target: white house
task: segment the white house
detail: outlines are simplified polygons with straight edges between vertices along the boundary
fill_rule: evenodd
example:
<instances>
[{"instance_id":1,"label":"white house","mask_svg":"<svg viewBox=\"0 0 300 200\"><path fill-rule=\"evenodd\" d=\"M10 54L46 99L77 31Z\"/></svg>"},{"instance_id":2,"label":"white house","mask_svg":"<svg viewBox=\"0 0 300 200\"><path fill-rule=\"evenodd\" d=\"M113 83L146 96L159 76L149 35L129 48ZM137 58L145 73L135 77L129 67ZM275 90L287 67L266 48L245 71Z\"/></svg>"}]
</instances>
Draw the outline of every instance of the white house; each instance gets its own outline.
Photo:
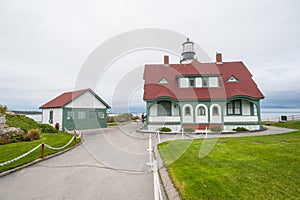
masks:
<instances>
[{"instance_id":1,"label":"white house","mask_svg":"<svg viewBox=\"0 0 300 200\"><path fill-rule=\"evenodd\" d=\"M260 101L264 97L254 81L251 74L245 65L241 61L227 62L222 62L222 54L216 53L216 62L204 63L195 59L194 44L188 40L183 45L182 59L179 64L169 64L169 56L164 56L164 64L154 64L146 65L144 71L144 94L143 98L147 105L147 113L146 128L149 130L155 130L163 126L168 127L175 131L187 127L195 129L202 129L216 127L220 127L225 130L231 130L238 127L243 127L252 130L261 130Z\"/></svg>"}]
</instances>

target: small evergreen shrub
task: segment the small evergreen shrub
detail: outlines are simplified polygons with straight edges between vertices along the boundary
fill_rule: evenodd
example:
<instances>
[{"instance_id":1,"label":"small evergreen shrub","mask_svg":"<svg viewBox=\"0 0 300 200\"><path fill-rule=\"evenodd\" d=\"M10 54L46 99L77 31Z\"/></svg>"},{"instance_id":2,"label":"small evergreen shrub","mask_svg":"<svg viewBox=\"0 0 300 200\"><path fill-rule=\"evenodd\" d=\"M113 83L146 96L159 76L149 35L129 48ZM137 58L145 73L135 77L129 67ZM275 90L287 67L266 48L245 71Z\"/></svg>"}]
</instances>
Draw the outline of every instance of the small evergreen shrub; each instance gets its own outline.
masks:
<instances>
[{"instance_id":1,"label":"small evergreen shrub","mask_svg":"<svg viewBox=\"0 0 300 200\"><path fill-rule=\"evenodd\" d=\"M36 140L40 139L40 130L38 129L30 129L27 133L27 138L30 138L30 140Z\"/></svg>"},{"instance_id":2,"label":"small evergreen shrub","mask_svg":"<svg viewBox=\"0 0 300 200\"><path fill-rule=\"evenodd\" d=\"M234 131L241 132L245 131L249 131L249 130L243 127L238 127L232 130Z\"/></svg>"},{"instance_id":3,"label":"small evergreen shrub","mask_svg":"<svg viewBox=\"0 0 300 200\"><path fill-rule=\"evenodd\" d=\"M58 133L58 129L57 131L55 128L48 124L40 124L40 126L41 132L46 133Z\"/></svg>"},{"instance_id":4,"label":"small evergreen shrub","mask_svg":"<svg viewBox=\"0 0 300 200\"><path fill-rule=\"evenodd\" d=\"M196 131L192 128L184 128L183 130L184 132L188 132L191 133Z\"/></svg>"},{"instance_id":5,"label":"small evergreen shrub","mask_svg":"<svg viewBox=\"0 0 300 200\"><path fill-rule=\"evenodd\" d=\"M216 132L221 132L222 130L222 128L218 126L213 126L215 127L211 127L211 131Z\"/></svg>"},{"instance_id":6,"label":"small evergreen shrub","mask_svg":"<svg viewBox=\"0 0 300 200\"><path fill-rule=\"evenodd\" d=\"M159 131L164 132L171 132L172 130L170 128L166 127L163 127L159 128Z\"/></svg>"}]
</instances>

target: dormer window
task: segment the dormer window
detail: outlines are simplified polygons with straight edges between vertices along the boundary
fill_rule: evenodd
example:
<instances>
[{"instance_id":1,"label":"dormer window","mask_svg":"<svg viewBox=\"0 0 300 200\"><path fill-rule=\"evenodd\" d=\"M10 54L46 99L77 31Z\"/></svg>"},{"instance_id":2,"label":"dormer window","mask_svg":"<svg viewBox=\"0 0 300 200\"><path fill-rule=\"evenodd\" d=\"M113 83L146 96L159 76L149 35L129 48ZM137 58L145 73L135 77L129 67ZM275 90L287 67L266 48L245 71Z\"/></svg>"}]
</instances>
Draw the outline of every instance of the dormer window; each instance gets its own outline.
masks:
<instances>
[{"instance_id":1,"label":"dormer window","mask_svg":"<svg viewBox=\"0 0 300 200\"><path fill-rule=\"evenodd\" d=\"M169 84L169 81L167 79L163 78L159 81L159 84Z\"/></svg>"},{"instance_id":2,"label":"dormer window","mask_svg":"<svg viewBox=\"0 0 300 200\"><path fill-rule=\"evenodd\" d=\"M178 84L180 88L214 88L219 87L219 77L217 76L204 76L206 77L198 76L194 76L190 77L179 77L178 80Z\"/></svg>"},{"instance_id":3,"label":"dormer window","mask_svg":"<svg viewBox=\"0 0 300 200\"><path fill-rule=\"evenodd\" d=\"M229 79L227 79L227 82L239 82L239 80L232 75L232 76L229 77Z\"/></svg>"},{"instance_id":4,"label":"dormer window","mask_svg":"<svg viewBox=\"0 0 300 200\"><path fill-rule=\"evenodd\" d=\"M195 87L195 79L193 78L189 78L189 87Z\"/></svg>"}]
</instances>

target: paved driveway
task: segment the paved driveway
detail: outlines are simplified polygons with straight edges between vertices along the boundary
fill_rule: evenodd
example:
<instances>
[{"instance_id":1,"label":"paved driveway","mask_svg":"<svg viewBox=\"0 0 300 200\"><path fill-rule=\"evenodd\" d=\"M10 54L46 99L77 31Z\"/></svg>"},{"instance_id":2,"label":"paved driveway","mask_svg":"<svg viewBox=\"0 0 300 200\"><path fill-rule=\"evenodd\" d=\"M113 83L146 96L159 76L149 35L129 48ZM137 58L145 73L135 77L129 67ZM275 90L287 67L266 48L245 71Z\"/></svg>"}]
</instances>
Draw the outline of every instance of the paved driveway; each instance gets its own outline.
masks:
<instances>
[{"instance_id":1,"label":"paved driveway","mask_svg":"<svg viewBox=\"0 0 300 200\"><path fill-rule=\"evenodd\" d=\"M109 128L103 131L100 130L87 132L84 137L84 143L78 147L66 153L56 157L39 163L4 177L0 178L0 199L103 199L153 199L153 177L152 172L149 167L145 165L149 158L146 150L148 145L148 137L133 133L136 125L133 123L120 127Z\"/></svg>"}]
</instances>

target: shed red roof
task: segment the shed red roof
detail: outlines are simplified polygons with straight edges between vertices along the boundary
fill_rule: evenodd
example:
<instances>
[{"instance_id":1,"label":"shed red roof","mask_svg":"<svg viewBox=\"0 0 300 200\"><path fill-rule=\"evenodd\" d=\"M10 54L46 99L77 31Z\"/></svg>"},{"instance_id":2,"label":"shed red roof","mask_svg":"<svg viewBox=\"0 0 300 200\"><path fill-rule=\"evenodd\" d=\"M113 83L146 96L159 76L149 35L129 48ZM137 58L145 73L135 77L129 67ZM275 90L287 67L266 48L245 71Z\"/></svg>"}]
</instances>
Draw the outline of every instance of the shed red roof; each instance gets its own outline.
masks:
<instances>
[{"instance_id":1,"label":"shed red roof","mask_svg":"<svg viewBox=\"0 0 300 200\"><path fill-rule=\"evenodd\" d=\"M229 98L237 96L245 96L253 98L265 98L253 80L251 74L243 63L244 62L223 62L222 64L208 63L200 63L197 59L188 64L170 64L169 66L159 65L146 65L144 71L144 78L145 82L144 87L144 100L149 100L161 97L168 97L181 100L204 99L218 99ZM188 76L199 75L213 75L220 76L220 87L216 88L180 88L177 79L178 76ZM168 80L170 84L159 84L159 81L163 78ZM239 82L226 82L233 75Z\"/></svg>"},{"instance_id":2,"label":"shed red roof","mask_svg":"<svg viewBox=\"0 0 300 200\"><path fill-rule=\"evenodd\" d=\"M89 91L89 89L84 89L82 90L81 90L69 92L64 93L60 95L48 102L41 106L40 109L51 108L57 108L62 107L70 102L87 91Z\"/></svg>"}]
</instances>

